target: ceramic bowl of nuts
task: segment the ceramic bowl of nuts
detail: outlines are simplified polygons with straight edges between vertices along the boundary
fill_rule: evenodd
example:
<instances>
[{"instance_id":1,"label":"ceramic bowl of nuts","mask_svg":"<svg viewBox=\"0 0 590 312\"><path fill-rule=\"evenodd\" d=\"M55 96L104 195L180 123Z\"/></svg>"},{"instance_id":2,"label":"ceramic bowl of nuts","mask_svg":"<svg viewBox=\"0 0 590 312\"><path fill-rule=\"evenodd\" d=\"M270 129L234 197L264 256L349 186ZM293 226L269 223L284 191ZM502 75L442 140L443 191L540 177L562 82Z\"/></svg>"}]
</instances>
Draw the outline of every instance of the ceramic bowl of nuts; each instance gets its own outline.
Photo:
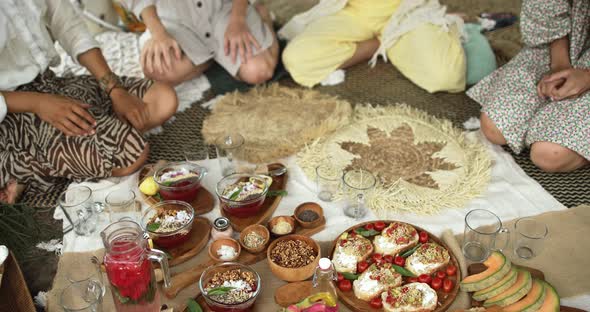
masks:
<instances>
[{"instance_id":1,"label":"ceramic bowl of nuts","mask_svg":"<svg viewBox=\"0 0 590 312\"><path fill-rule=\"evenodd\" d=\"M306 280L312 276L319 262L321 251L319 244L314 240L309 237L300 235L286 235L278 238L272 242L267 250L267 260L272 273L278 278L284 281L290 282L294 282Z\"/></svg>"},{"instance_id":2,"label":"ceramic bowl of nuts","mask_svg":"<svg viewBox=\"0 0 590 312\"><path fill-rule=\"evenodd\" d=\"M227 262L236 260L238 258L241 251L241 246L236 240L228 238L223 238L213 241L209 247L208 254L211 259L217 262Z\"/></svg>"},{"instance_id":3,"label":"ceramic bowl of nuts","mask_svg":"<svg viewBox=\"0 0 590 312\"><path fill-rule=\"evenodd\" d=\"M295 219L290 216L276 216L271 219L268 223L268 228L270 232L274 237L278 237L287 235L291 234L295 231L296 225Z\"/></svg>"},{"instance_id":4,"label":"ceramic bowl of nuts","mask_svg":"<svg viewBox=\"0 0 590 312\"><path fill-rule=\"evenodd\" d=\"M269 242L270 234L268 230L264 225L255 224L247 227L241 232L240 236L239 241L242 247L249 252L255 254L259 253L263 251Z\"/></svg>"},{"instance_id":5,"label":"ceramic bowl of nuts","mask_svg":"<svg viewBox=\"0 0 590 312\"><path fill-rule=\"evenodd\" d=\"M298 224L303 228L313 228L317 227L322 223L324 218L323 211L322 207L318 204L313 202L308 202L300 204L296 209L294 213L294 217Z\"/></svg>"}]
</instances>

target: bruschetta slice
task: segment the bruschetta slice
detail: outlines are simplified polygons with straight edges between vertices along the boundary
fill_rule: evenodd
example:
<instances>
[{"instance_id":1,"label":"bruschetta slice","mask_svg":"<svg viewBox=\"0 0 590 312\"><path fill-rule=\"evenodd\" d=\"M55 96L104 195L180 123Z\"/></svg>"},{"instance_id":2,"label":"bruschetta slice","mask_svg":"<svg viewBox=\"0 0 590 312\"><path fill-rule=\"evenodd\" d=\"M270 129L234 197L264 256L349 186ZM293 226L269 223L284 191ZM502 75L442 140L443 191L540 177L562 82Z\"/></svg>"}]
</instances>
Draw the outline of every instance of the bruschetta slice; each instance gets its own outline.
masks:
<instances>
[{"instance_id":1,"label":"bruschetta slice","mask_svg":"<svg viewBox=\"0 0 590 312\"><path fill-rule=\"evenodd\" d=\"M383 304L384 311L391 312L424 312L436 310L438 300L436 291L431 288L427 283L411 283L403 286L392 289L386 292L383 292L381 296Z\"/></svg>"},{"instance_id":2,"label":"bruschetta slice","mask_svg":"<svg viewBox=\"0 0 590 312\"><path fill-rule=\"evenodd\" d=\"M415 228L408 224L399 222L393 222L381 232L381 235L378 235L374 238L375 252L384 255L397 255L397 254L413 247L418 243L419 236Z\"/></svg>"},{"instance_id":3,"label":"bruschetta slice","mask_svg":"<svg viewBox=\"0 0 590 312\"><path fill-rule=\"evenodd\" d=\"M449 252L443 247L435 243L426 243L417 248L415 252L406 259L405 268L412 272L417 276L424 274L430 275L448 264L450 260Z\"/></svg>"},{"instance_id":4,"label":"bruschetta slice","mask_svg":"<svg viewBox=\"0 0 590 312\"><path fill-rule=\"evenodd\" d=\"M356 274L357 270L357 263L366 259L373 253L373 246L370 240L362 236L355 233L344 233L338 238L332 259L336 272L346 272Z\"/></svg>"},{"instance_id":5,"label":"bruschetta slice","mask_svg":"<svg viewBox=\"0 0 590 312\"><path fill-rule=\"evenodd\" d=\"M353 282L353 289L355 296L359 299L367 302L381 295L385 291L400 286L402 283L402 276L393 269L391 264L386 263L379 266L375 264L373 264L359 276L359 278Z\"/></svg>"}]
</instances>

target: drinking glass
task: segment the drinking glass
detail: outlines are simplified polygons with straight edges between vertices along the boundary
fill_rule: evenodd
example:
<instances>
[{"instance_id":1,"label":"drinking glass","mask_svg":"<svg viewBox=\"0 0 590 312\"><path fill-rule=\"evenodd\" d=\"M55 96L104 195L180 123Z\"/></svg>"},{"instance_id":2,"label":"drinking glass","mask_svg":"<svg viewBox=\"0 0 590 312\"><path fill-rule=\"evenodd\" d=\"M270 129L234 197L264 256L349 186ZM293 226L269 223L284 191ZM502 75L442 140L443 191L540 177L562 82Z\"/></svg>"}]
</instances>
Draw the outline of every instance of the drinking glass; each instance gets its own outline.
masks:
<instances>
[{"instance_id":1,"label":"drinking glass","mask_svg":"<svg viewBox=\"0 0 590 312\"><path fill-rule=\"evenodd\" d=\"M111 223L117 221L122 218L126 217L130 217L134 221L139 221L140 215L140 210L139 212L140 205L135 201L136 197L135 193L131 190L125 189L119 189L111 192L107 195L105 200L108 212L109 212L109 222Z\"/></svg>"},{"instance_id":2,"label":"drinking glass","mask_svg":"<svg viewBox=\"0 0 590 312\"><path fill-rule=\"evenodd\" d=\"M105 284L103 280L103 276L100 267L100 260L94 256L89 259L85 258L78 258L72 263L68 264L68 271L66 272L66 276L67 280L71 283L76 283L86 281L94 281L99 284L102 290L101 292L101 296L104 296L106 292Z\"/></svg>"},{"instance_id":3,"label":"drinking glass","mask_svg":"<svg viewBox=\"0 0 590 312\"><path fill-rule=\"evenodd\" d=\"M354 169L346 172L342 178L345 191L351 198L344 210L345 215L356 219L360 219L368 212L365 204L365 197L374 187L377 181L375 176L369 171L362 169Z\"/></svg>"},{"instance_id":4,"label":"drinking glass","mask_svg":"<svg viewBox=\"0 0 590 312\"><path fill-rule=\"evenodd\" d=\"M79 187L74 187L67 190L60 195L59 202L60 206L64 211L66 217L73 227L76 234L82 236L90 236L96 229L98 220L98 216L94 209L94 205L92 191L89 187L83 186L77 186Z\"/></svg>"},{"instance_id":5,"label":"drinking glass","mask_svg":"<svg viewBox=\"0 0 590 312\"><path fill-rule=\"evenodd\" d=\"M63 290L60 297L60 304L66 312L102 312L102 285L94 280L85 280L78 282L72 283Z\"/></svg>"},{"instance_id":6,"label":"drinking glass","mask_svg":"<svg viewBox=\"0 0 590 312\"><path fill-rule=\"evenodd\" d=\"M476 209L467 213L465 220L465 224L462 250L465 257L476 262L481 262L488 258L489 254L493 251L498 250L500 251L506 247L510 240L510 233L508 229L502 227L501 221L497 215L485 209ZM497 237L504 234L505 238L504 246L500 249L497 245Z\"/></svg>"},{"instance_id":7,"label":"drinking glass","mask_svg":"<svg viewBox=\"0 0 590 312\"><path fill-rule=\"evenodd\" d=\"M203 147L199 148L191 147L192 148L187 148L182 152L184 152L185 160L188 162L199 164L202 161L210 159L212 155L214 156L214 150L213 146L205 144Z\"/></svg>"},{"instance_id":8,"label":"drinking glass","mask_svg":"<svg viewBox=\"0 0 590 312\"><path fill-rule=\"evenodd\" d=\"M544 240L548 233L548 227L543 223L530 218L520 218L515 222L514 227L515 234L514 243L514 252L517 257L524 259L531 259L538 255L542 250L542 245Z\"/></svg>"},{"instance_id":9,"label":"drinking glass","mask_svg":"<svg viewBox=\"0 0 590 312\"><path fill-rule=\"evenodd\" d=\"M342 179L342 171L335 168L327 164L323 164L316 167L317 195L319 199L326 202L330 202L334 200L334 196L339 190Z\"/></svg>"},{"instance_id":10,"label":"drinking glass","mask_svg":"<svg viewBox=\"0 0 590 312\"><path fill-rule=\"evenodd\" d=\"M237 161L235 157L239 150L244 144L244 140L243 136L238 133L229 133L220 137L216 139L215 144L217 154L221 170L222 176L226 176L237 172Z\"/></svg>"}]
</instances>

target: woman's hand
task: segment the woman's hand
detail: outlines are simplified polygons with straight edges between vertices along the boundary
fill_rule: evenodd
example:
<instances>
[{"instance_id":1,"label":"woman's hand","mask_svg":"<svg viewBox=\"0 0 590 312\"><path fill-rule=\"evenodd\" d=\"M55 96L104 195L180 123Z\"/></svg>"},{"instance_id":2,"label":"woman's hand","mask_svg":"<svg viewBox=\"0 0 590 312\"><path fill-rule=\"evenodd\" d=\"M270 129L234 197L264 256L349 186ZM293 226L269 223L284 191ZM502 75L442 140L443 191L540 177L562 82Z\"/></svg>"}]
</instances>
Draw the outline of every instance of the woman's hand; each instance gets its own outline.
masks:
<instances>
[{"instance_id":1,"label":"woman's hand","mask_svg":"<svg viewBox=\"0 0 590 312\"><path fill-rule=\"evenodd\" d=\"M79 102L73 99L58 95L48 94L44 94L42 100L35 106L34 113L40 118L53 126L68 136L78 136L91 135L95 133L94 127L96 126L96 122L87 110L91 105Z\"/></svg>"},{"instance_id":2,"label":"woman's hand","mask_svg":"<svg viewBox=\"0 0 590 312\"><path fill-rule=\"evenodd\" d=\"M559 79L552 81L547 81L547 80L552 74L553 73L548 73L540 80L537 86L537 92L540 97L545 98L551 98L553 93L560 87L562 86L565 81L565 79Z\"/></svg>"},{"instance_id":3,"label":"woman's hand","mask_svg":"<svg viewBox=\"0 0 590 312\"><path fill-rule=\"evenodd\" d=\"M555 101L560 101L560 100L576 98L590 90L590 70L570 68L550 75L544 79L546 83L562 82L562 85L550 92L549 96Z\"/></svg>"},{"instance_id":4,"label":"woman's hand","mask_svg":"<svg viewBox=\"0 0 590 312\"><path fill-rule=\"evenodd\" d=\"M230 18L224 37L224 50L226 55L231 55L232 61L235 65L238 53L241 59L244 64L253 56L252 45L259 51L261 47L250 31L248 26L244 18Z\"/></svg>"},{"instance_id":5,"label":"woman's hand","mask_svg":"<svg viewBox=\"0 0 590 312\"><path fill-rule=\"evenodd\" d=\"M129 94L127 90L120 88L114 88L111 93L111 98L114 110L119 117L127 121L136 129L142 132L145 131L149 120L149 113L147 107L143 101L134 95Z\"/></svg>"},{"instance_id":6,"label":"woman's hand","mask_svg":"<svg viewBox=\"0 0 590 312\"><path fill-rule=\"evenodd\" d=\"M172 58L174 57L178 60L180 60L182 55L180 47L175 39L166 32L153 33L151 38L146 43L141 54L140 61L143 68L147 70L147 72L163 74L164 72L169 71L172 67Z\"/></svg>"}]
</instances>

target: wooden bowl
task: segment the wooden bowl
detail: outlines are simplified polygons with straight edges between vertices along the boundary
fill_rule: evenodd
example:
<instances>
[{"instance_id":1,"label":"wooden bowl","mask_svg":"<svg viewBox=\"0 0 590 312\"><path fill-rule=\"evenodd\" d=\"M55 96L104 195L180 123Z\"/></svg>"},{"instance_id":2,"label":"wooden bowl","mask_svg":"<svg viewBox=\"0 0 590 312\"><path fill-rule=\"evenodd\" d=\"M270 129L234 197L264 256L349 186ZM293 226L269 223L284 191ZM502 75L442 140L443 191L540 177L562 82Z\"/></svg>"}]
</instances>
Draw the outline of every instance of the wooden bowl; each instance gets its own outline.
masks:
<instances>
[{"instance_id":1,"label":"wooden bowl","mask_svg":"<svg viewBox=\"0 0 590 312\"><path fill-rule=\"evenodd\" d=\"M269 241L270 235L269 231L264 225L255 224L247 227L240 233L239 241L242 247L250 253L255 254L262 252L265 248ZM254 232L263 237L265 242L256 248L250 248L245 245L244 240L247 234L252 233L250 232Z\"/></svg>"},{"instance_id":2,"label":"wooden bowl","mask_svg":"<svg viewBox=\"0 0 590 312\"><path fill-rule=\"evenodd\" d=\"M315 228L321 224L324 217L323 211L322 207L318 204L313 202L307 202L301 204L295 209L294 216L295 219L300 226L304 228ZM315 212L319 216L316 220L309 222L303 221L299 219L298 215L307 210Z\"/></svg>"},{"instance_id":3,"label":"wooden bowl","mask_svg":"<svg viewBox=\"0 0 590 312\"><path fill-rule=\"evenodd\" d=\"M296 228L296 226L295 220L293 217L289 216L276 216L271 219L268 223L268 229L273 236L278 237L293 234ZM278 234L272 231L273 227L279 223L280 222L286 222L290 224L291 226L291 231L287 233L282 234Z\"/></svg>"},{"instance_id":4,"label":"wooden bowl","mask_svg":"<svg viewBox=\"0 0 590 312\"><path fill-rule=\"evenodd\" d=\"M284 281L291 282L296 282L305 280L313 276L315 270L319 263L319 259L321 258L321 248L317 242L309 237L301 235L287 235L276 239L272 242L267 250L267 261L272 273L278 278ZM271 257L271 252L276 246L278 242L287 240L298 240L303 241L313 248L316 253L315 259L309 264L299 268L289 268L283 267L274 262Z\"/></svg>"},{"instance_id":5,"label":"wooden bowl","mask_svg":"<svg viewBox=\"0 0 590 312\"><path fill-rule=\"evenodd\" d=\"M213 260L217 262L228 262L236 260L238 258L241 251L241 247L240 245L236 240L227 238L222 238L214 241L213 242L209 247L208 251L209 257ZM226 245L232 247L236 250L236 256L232 259L223 260L218 256L217 252L222 245Z\"/></svg>"}]
</instances>

